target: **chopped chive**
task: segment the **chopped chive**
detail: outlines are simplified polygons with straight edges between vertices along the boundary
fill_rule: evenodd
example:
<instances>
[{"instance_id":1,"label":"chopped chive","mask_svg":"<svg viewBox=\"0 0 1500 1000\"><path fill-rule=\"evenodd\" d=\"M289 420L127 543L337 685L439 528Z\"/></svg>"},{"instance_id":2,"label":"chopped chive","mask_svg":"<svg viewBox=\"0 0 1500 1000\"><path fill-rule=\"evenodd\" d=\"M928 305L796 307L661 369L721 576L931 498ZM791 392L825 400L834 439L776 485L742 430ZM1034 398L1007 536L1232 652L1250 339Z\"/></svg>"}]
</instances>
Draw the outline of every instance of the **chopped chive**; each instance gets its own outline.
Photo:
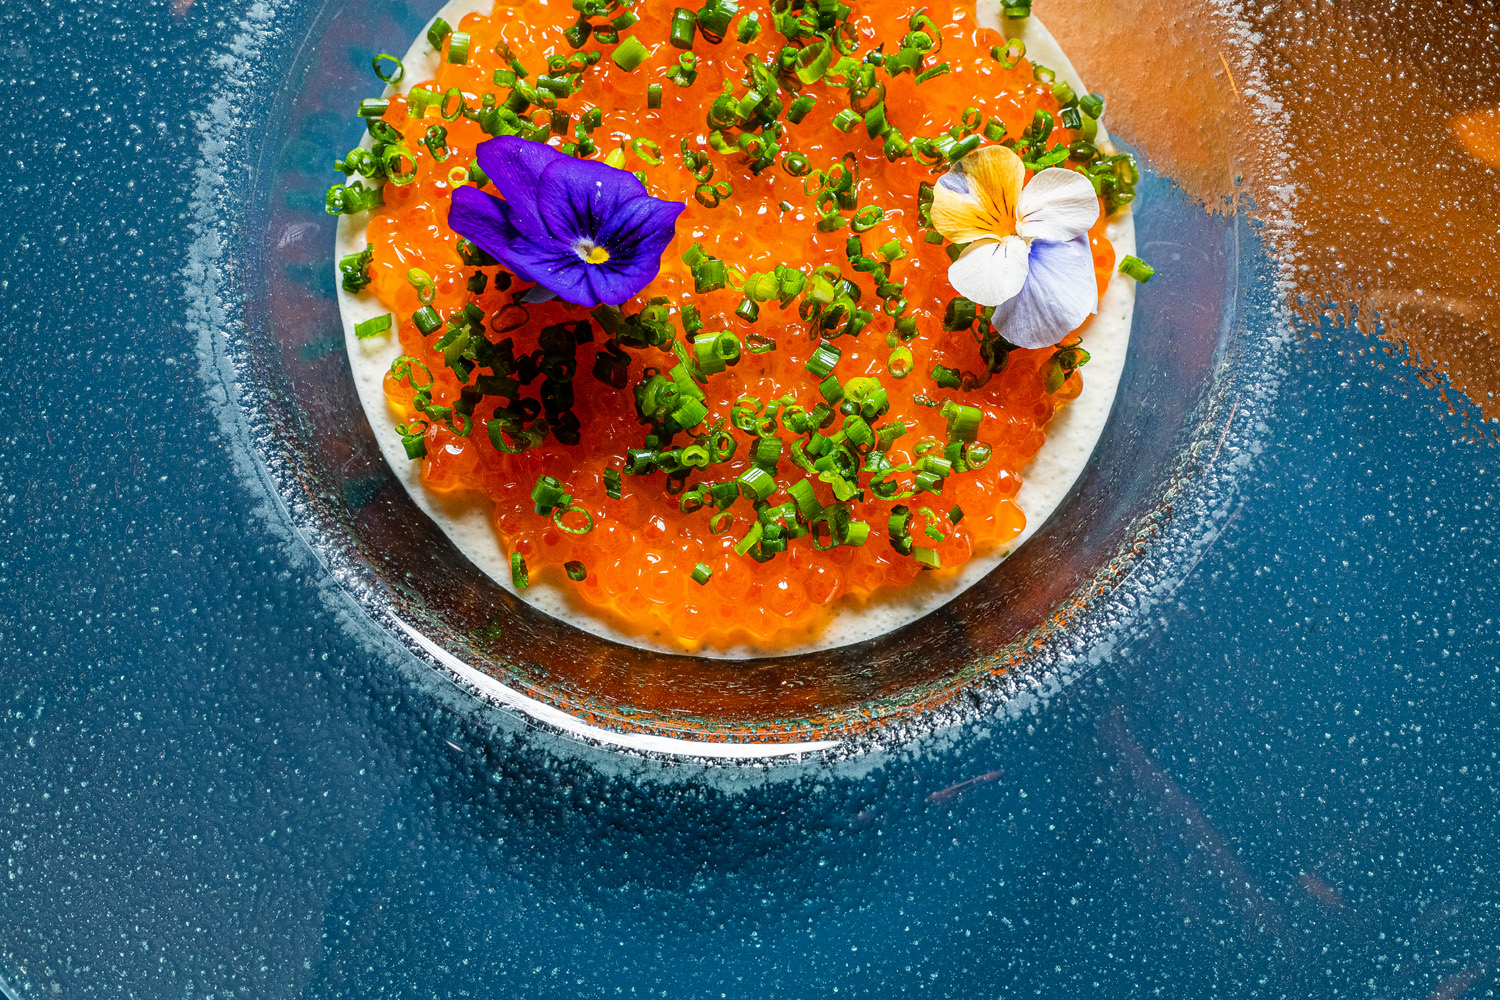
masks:
<instances>
[{"instance_id":1,"label":"chopped chive","mask_svg":"<svg viewBox=\"0 0 1500 1000\"><path fill-rule=\"evenodd\" d=\"M622 493L622 483L620 471L610 467L604 471L603 476L606 496L611 499L621 499Z\"/></svg>"},{"instance_id":2,"label":"chopped chive","mask_svg":"<svg viewBox=\"0 0 1500 1000\"><path fill-rule=\"evenodd\" d=\"M581 562L575 560L564 563L564 568L570 580L577 582L581 582L587 578L587 570L585 565Z\"/></svg>"},{"instance_id":3,"label":"chopped chive","mask_svg":"<svg viewBox=\"0 0 1500 1000\"><path fill-rule=\"evenodd\" d=\"M921 84L939 76L945 75L951 71L951 65L945 62L934 66L929 69L924 71L916 76L915 81L917 84Z\"/></svg>"},{"instance_id":4,"label":"chopped chive","mask_svg":"<svg viewBox=\"0 0 1500 1000\"><path fill-rule=\"evenodd\" d=\"M936 363L931 373L932 380L944 388L959 388L962 384L961 373L956 369L946 367L940 363Z\"/></svg>"},{"instance_id":5,"label":"chopped chive","mask_svg":"<svg viewBox=\"0 0 1500 1000\"><path fill-rule=\"evenodd\" d=\"M749 43L754 41L758 36L761 30L761 26L756 13L752 12L741 22L737 34L738 41L742 43Z\"/></svg>"},{"instance_id":6,"label":"chopped chive","mask_svg":"<svg viewBox=\"0 0 1500 1000\"><path fill-rule=\"evenodd\" d=\"M948 517L951 523L956 525L961 522L964 516L964 512L960 506L956 505L948 512Z\"/></svg>"},{"instance_id":7,"label":"chopped chive","mask_svg":"<svg viewBox=\"0 0 1500 1000\"><path fill-rule=\"evenodd\" d=\"M555 525L560 529L573 535L581 535L591 533L595 523L592 514L582 507L575 505L553 508L552 518ZM564 523L564 516L571 513L582 514L586 522L580 527L574 527Z\"/></svg>"},{"instance_id":8,"label":"chopped chive","mask_svg":"<svg viewBox=\"0 0 1500 1000\"><path fill-rule=\"evenodd\" d=\"M513 552L510 558L512 583L515 588L523 590L529 588L529 575L525 558L518 552Z\"/></svg>"},{"instance_id":9,"label":"chopped chive","mask_svg":"<svg viewBox=\"0 0 1500 1000\"><path fill-rule=\"evenodd\" d=\"M851 110L845 109L837 114L832 121L834 125L840 132L849 133L864 120L861 116Z\"/></svg>"},{"instance_id":10,"label":"chopped chive","mask_svg":"<svg viewBox=\"0 0 1500 1000\"><path fill-rule=\"evenodd\" d=\"M434 49L440 49L444 38L450 34L452 30L450 25L443 18L439 17L433 21L426 34L426 38Z\"/></svg>"},{"instance_id":11,"label":"chopped chive","mask_svg":"<svg viewBox=\"0 0 1500 1000\"><path fill-rule=\"evenodd\" d=\"M470 34L465 32L455 32L450 35L447 53L448 63L456 65L465 65L468 61L471 38Z\"/></svg>"},{"instance_id":12,"label":"chopped chive","mask_svg":"<svg viewBox=\"0 0 1500 1000\"><path fill-rule=\"evenodd\" d=\"M357 114L360 118L382 118L388 109L389 101L383 98L367 98L360 101Z\"/></svg>"},{"instance_id":13,"label":"chopped chive","mask_svg":"<svg viewBox=\"0 0 1500 1000\"><path fill-rule=\"evenodd\" d=\"M372 60L372 66L376 75L384 82L394 84L399 83L404 78L405 72L403 63L399 58L382 52ZM382 60L388 60L390 65L383 65Z\"/></svg>"},{"instance_id":14,"label":"chopped chive","mask_svg":"<svg viewBox=\"0 0 1500 1000\"><path fill-rule=\"evenodd\" d=\"M575 24L562 32L565 39L572 48L579 49L585 44L593 30L589 21L581 15Z\"/></svg>"},{"instance_id":15,"label":"chopped chive","mask_svg":"<svg viewBox=\"0 0 1500 1000\"><path fill-rule=\"evenodd\" d=\"M1025 56L1027 51L1025 41L1019 38L1010 38L1004 47L996 46L991 49L991 56L1006 70L1014 69Z\"/></svg>"},{"instance_id":16,"label":"chopped chive","mask_svg":"<svg viewBox=\"0 0 1500 1000\"><path fill-rule=\"evenodd\" d=\"M697 24L697 18L694 12L688 9L679 7L674 10L671 17L669 32L669 41L675 48L692 50Z\"/></svg>"},{"instance_id":17,"label":"chopped chive","mask_svg":"<svg viewBox=\"0 0 1500 1000\"><path fill-rule=\"evenodd\" d=\"M1155 272L1153 267L1134 255L1127 255L1121 262L1118 269L1121 273L1143 284L1149 281Z\"/></svg>"},{"instance_id":18,"label":"chopped chive","mask_svg":"<svg viewBox=\"0 0 1500 1000\"><path fill-rule=\"evenodd\" d=\"M850 228L856 233L866 232L873 228L884 218L885 212L882 207L870 205L860 210L851 221Z\"/></svg>"},{"instance_id":19,"label":"chopped chive","mask_svg":"<svg viewBox=\"0 0 1500 1000\"><path fill-rule=\"evenodd\" d=\"M811 95L802 95L792 102L786 114L786 120L794 124L800 124L808 113L815 107L817 102L815 97Z\"/></svg>"},{"instance_id":20,"label":"chopped chive","mask_svg":"<svg viewBox=\"0 0 1500 1000\"><path fill-rule=\"evenodd\" d=\"M946 416L949 439L954 441L973 442L976 438L977 432L984 414L978 407L957 404L951 401L945 403L941 411Z\"/></svg>"},{"instance_id":21,"label":"chopped chive","mask_svg":"<svg viewBox=\"0 0 1500 1000\"><path fill-rule=\"evenodd\" d=\"M430 334L441 326L443 321L438 313L430 306L423 306L413 314L412 319L414 323L423 334Z\"/></svg>"},{"instance_id":22,"label":"chopped chive","mask_svg":"<svg viewBox=\"0 0 1500 1000\"><path fill-rule=\"evenodd\" d=\"M650 51L636 36L632 35L619 45L612 54L611 58L618 67L627 72L633 72L650 56Z\"/></svg>"},{"instance_id":23,"label":"chopped chive","mask_svg":"<svg viewBox=\"0 0 1500 1000\"><path fill-rule=\"evenodd\" d=\"M758 521L753 524L749 530L734 547L735 552L740 555L746 555L761 539L764 529Z\"/></svg>"},{"instance_id":24,"label":"chopped chive","mask_svg":"<svg viewBox=\"0 0 1500 1000\"><path fill-rule=\"evenodd\" d=\"M743 471L736 479L742 494L748 499L755 501L762 501L769 497L776 487L775 481L772 475L759 467L751 466Z\"/></svg>"},{"instance_id":25,"label":"chopped chive","mask_svg":"<svg viewBox=\"0 0 1500 1000\"><path fill-rule=\"evenodd\" d=\"M732 525L734 516L725 510L714 515L710 518L709 527L710 534L716 536L725 534Z\"/></svg>"},{"instance_id":26,"label":"chopped chive","mask_svg":"<svg viewBox=\"0 0 1500 1000\"><path fill-rule=\"evenodd\" d=\"M698 562L691 574L691 578L701 586L706 584L712 575L713 571L706 563Z\"/></svg>"},{"instance_id":27,"label":"chopped chive","mask_svg":"<svg viewBox=\"0 0 1500 1000\"><path fill-rule=\"evenodd\" d=\"M845 394L844 387L838 380L837 376L831 374L819 384L820 391L830 406L835 405L843 399Z\"/></svg>"},{"instance_id":28,"label":"chopped chive","mask_svg":"<svg viewBox=\"0 0 1500 1000\"><path fill-rule=\"evenodd\" d=\"M912 554L917 561L921 564L923 569L934 570L941 568L941 559L939 553L932 549L921 547L913 547Z\"/></svg>"},{"instance_id":29,"label":"chopped chive","mask_svg":"<svg viewBox=\"0 0 1500 1000\"><path fill-rule=\"evenodd\" d=\"M663 91L663 86L660 84L650 84L647 89L647 94L648 108L653 109L660 109L662 105Z\"/></svg>"},{"instance_id":30,"label":"chopped chive","mask_svg":"<svg viewBox=\"0 0 1500 1000\"><path fill-rule=\"evenodd\" d=\"M841 350L829 343L823 340L805 365L805 369L817 378L823 380L830 376L841 357Z\"/></svg>"},{"instance_id":31,"label":"chopped chive","mask_svg":"<svg viewBox=\"0 0 1500 1000\"><path fill-rule=\"evenodd\" d=\"M391 314L387 313L357 324L354 329L357 339L361 340L373 338L391 330L392 320Z\"/></svg>"}]
</instances>

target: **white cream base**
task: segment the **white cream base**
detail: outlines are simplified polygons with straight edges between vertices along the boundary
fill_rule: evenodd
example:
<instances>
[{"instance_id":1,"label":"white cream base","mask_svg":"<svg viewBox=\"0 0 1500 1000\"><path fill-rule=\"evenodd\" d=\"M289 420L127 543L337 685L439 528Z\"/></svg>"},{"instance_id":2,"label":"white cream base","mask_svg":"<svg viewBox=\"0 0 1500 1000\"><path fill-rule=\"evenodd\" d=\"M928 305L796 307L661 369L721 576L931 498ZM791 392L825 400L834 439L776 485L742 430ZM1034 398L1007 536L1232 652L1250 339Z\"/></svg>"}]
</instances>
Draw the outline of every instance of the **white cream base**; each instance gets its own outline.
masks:
<instances>
[{"instance_id":1,"label":"white cream base","mask_svg":"<svg viewBox=\"0 0 1500 1000\"><path fill-rule=\"evenodd\" d=\"M779 654L803 653L849 645L890 632L939 608L982 579L1041 527L1062 502L1086 466L1111 411L1128 348L1136 283L1116 273L1102 297L1098 312L1080 332L1091 359L1083 371L1084 390L1046 426L1047 443L1022 474L1023 484L1016 499L1028 522L1019 537L1005 551L975 556L956 573L924 574L908 589L859 605L847 600L815 642L775 651ZM587 607L561 588L540 582L518 593L511 584L508 554L502 551L489 520L490 501L483 498L443 498L426 491L420 483L420 463L408 460L384 396L383 377L402 350L394 333L360 342L353 331L357 323L388 312L371 293L349 294L338 284L337 257L361 251L366 243L367 216L339 218L334 273L347 350L359 398L384 457L412 499L481 571L534 607L601 638L669 654L685 651L671 636L628 634L593 616ZM1088 91L1061 49L1036 16L1025 20L1003 22L1006 35L1024 39L1030 59L1052 68L1080 94ZM405 54L405 86L433 78L441 60L425 39L425 29ZM1106 231L1119 259L1136 251L1134 221L1128 208L1109 221ZM493 0L450 0L437 14L455 26L467 12L489 13ZM987 26L1001 28L998 0L978 0L978 22ZM745 647L721 650L695 649L695 655L718 658L744 658L762 654ZM1099 141L1108 140L1101 122Z\"/></svg>"}]
</instances>

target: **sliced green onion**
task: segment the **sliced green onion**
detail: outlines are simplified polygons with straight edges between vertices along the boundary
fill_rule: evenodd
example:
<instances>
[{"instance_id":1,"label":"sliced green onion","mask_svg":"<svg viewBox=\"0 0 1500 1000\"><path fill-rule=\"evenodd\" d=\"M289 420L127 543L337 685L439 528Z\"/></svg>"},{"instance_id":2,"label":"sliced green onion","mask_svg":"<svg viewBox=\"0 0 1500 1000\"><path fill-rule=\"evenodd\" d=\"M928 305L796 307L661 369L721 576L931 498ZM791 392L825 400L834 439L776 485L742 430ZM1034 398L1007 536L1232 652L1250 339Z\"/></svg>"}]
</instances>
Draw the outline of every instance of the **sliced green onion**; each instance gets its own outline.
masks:
<instances>
[{"instance_id":1,"label":"sliced green onion","mask_svg":"<svg viewBox=\"0 0 1500 1000\"><path fill-rule=\"evenodd\" d=\"M760 522L756 521L749 530L734 547L734 551L741 556L746 555L761 539L764 530Z\"/></svg>"},{"instance_id":2,"label":"sliced green onion","mask_svg":"<svg viewBox=\"0 0 1500 1000\"><path fill-rule=\"evenodd\" d=\"M935 570L941 568L941 559L939 553L932 549L921 547L913 547L912 554L925 570Z\"/></svg>"},{"instance_id":3,"label":"sliced green onion","mask_svg":"<svg viewBox=\"0 0 1500 1000\"><path fill-rule=\"evenodd\" d=\"M389 100L382 98L367 98L360 101L357 113L359 117L376 119L384 117L389 105Z\"/></svg>"},{"instance_id":4,"label":"sliced green onion","mask_svg":"<svg viewBox=\"0 0 1500 1000\"><path fill-rule=\"evenodd\" d=\"M354 329L357 339L361 340L373 338L391 330L392 320L391 314L387 313L357 324Z\"/></svg>"},{"instance_id":5,"label":"sliced green onion","mask_svg":"<svg viewBox=\"0 0 1500 1000\"><path fill-rule=\"evenodd\" d=\"M841 350L826 341L822 341L804 366L806 370L820 380L826 379L834 370L841 357Z\"/></svg>"},{"instance_id":6,"label":"sliced green onion","mask_svg":"<svg viewBox=\"0 0 1500 1000\"><path fill-rule=\"evenodd\" d=\"M573 506L554 508L552 512L552 518L555 525L560 529L571 534L580 535L589 533L593 530L595 522L592 514L580 506L572 505ZM585 519L585 524L581 527L573 527L563 522L564 516L571 513L582 514Z\"/></svg>"},{"instance_id":7,"label":"sliced green onion","mask_svg":"<svg viewBox=\"0 0 1500 1000\"><path fill-rule=\"evenodd\" d=\"M971 469L979 469L988 464L992 454L991 446L983 442L975 442L965 445L963 452L963 461Z\"/></svg>"},{"instance_id":8,"label":"sliced green onion","mask_svg":"<svg viewBox=\"0 0 1500 1000\"><path fill-rule=\"evenodd\" d=\"M761 26L756 13L752 11L740 24L737 34L738 41L742 43L749 43L754 41L758 36L761 30Z\"/></svg>"},{"instance_id":9,"label":"sliced green onion","mask_svg":"<svg viewBox=\"0 0 1500 1000\"><path fill-rule=\"evenodd\" d=\"M450 34L452 30L451 26L443 18L439 17L433 21L426 34L426 38L434 49L441 49L444 38Z\"/></svg>"},{"instance_id":10,"label":"sliced green onion","mask_svg":"<svg viewBox=\"0 0 1500 1000\"><path fill-rule=\"evenodd\" d=\"M591 23L581 15L573 26L562 31L563 36L572 48L579 49L588 39L593 30Z\"/></svg>"},{"instance_id":11,"label":"sliced green onion","mask_svg":"<svg viewBox=\"0 0 1500 1000\"><path fill-rule=\"evenodd\" d=\"M697 25L697 18L694 12L688 9L679 7L673 11L670 22L669 35L669 42L676 48L692 50Z\"/></svg>"},{"instance_id":12,"label":"sliced green onion","mask_svg":"<svg viewBox=\"0 0 1500 1000\"><path fill-rule=\"evenodd\" d=\"M1155 273L1154 268L1141 259L1133 255L1127 255L1121 262L1118 269L1121 273L1140 283L1147 283Z\"/></svg>"},{"instance_id":13,"label":"sliced green onion","mask_svg":"<svg viewBox=\"0 0 1500 1000\"><path fill-rule=\"evenodd\" d=\"M872 205L861 209L854 217L850 224L850 228L856 233L863 233L875 227L884 217L885 211L882 207Z\"/></svg>"},{"instance_id":14,"label":"sliced green onion","mask_svg":"<svg viewBox=\"0 0 1500 1000\"><path fill-rule=\"evenodd\" d=\"M787 110L786 120L794 124L800 124L805 117L816 105L816 97L809 95L802 95L795 99Z\"/></svg>"},{"instance_id":15,"label":"sliced green onion","mask_svg":"<svg viewBox=\"0 0 1500 1000\"><path fill-rule=\"evenodd\" d=\"M772 475L763 469L755 466L751 466L743 471L736 479L742 494L748 499L755 501L763 501L775 490L776 484Z\"/></svg>"},{"instance_id":16,"label":"sliced green onion","mask_svg":"<svg viewBox=\"0 0 1500 1000\"><path fill-rule=\"evenodd\" d=\"M931 372L932 381L945 388L959 388L962 384L961 373L956 369L946 367L937 362Z\"/></svg>"},{"instance_id":17,"label":"sliced green onion","mask_svg":"<svg viewBox=\"0 0 1500 1000\"><path fill-rule=\"evenodd\" d=\"M711 535L717 536L727 533L733 522L733 515L728 512L719 512L711 517L709 523L709 530Z\"/></svg>"},{"instance_id":18,"label":"sliced green onion","mask_svg":"<svg viewBox=\"0 0 1500 1000\"><path fill-rule=\"evenodd\" d=\"M888 363L888 371L894 378L905 379L912 371L914 364L912 353L909 348L903 345L895 349L890 356Z\"/></svg>"},{"instance_id":19,"label":"sliced green onion","mask_svg":"<svg viewBox=\"0 0 1500 1000\"><path fill-rule=\"evenodd\" d=\"M945 75L951 71L951 65L945 62L936 65L924 71L916 76L915 81L917 84L921 84L939 76Z\"/></svg>"},{"instance_id":20,"label":"sliced green onion","mask_svg":"<svg viewBox=\"0 0 1500 1000\"><path fill-rule=\"evenodd\" d=\"M947 427L950 440L966 442L975 442L978 428L982 421L983 413L978 407L957 404L950 401L945 403L941 411L947 419Z\"/></svg>"},{"instance_id":21,"label":"sliced green onion","mask_svg":"<svg viewBox=\"0 0 1500 1000\"><path fill-rule=\"evenodd\" d=\"M430 306L423 306L412 315L413 322L424 335L432 333L442 325L442 320L439 314Z\"/></svg>"},{"instance_id":22,"label":"sliced green onion","mask_svg":"<svg viewBox=\"0 0 1500 1000\"><path fill-rule=\"evenodd\" d=\"M713 571L706 563L698 562L690 575L693 580L701 586L706 584L712 575Z\"/></svg>"},{"instance_id":23,"label":"sliced green onion","mask_svg":"<svg viewBox=\"0 0 1500 1000\"><path fill-rule=\"evenodd\" d=\"M619 68L627 72L633 72L650 56L650 50L633 34L617 47L612 54L611 58Z\"/></svg>"},{"instance_id":24,"label":"sliced green onion","mask_svg":"<svg viewBox=\"0 0 1500 1000\"><path fill-rule=\"evenodd\" d=\"M612 468L607 468L603 474L603 479L606 495L610 499L621 499L622 493L622 482L619 470Z\"/></svg>"},{"instance_id":25,"label":"sliced green onion","mask_svg":"<svg viewBox=\"0 0 1500 1000\"><path fill-rule=\"evenodd\" d=\"M587 578L587 570L585 565L581 562L575 560L566 562L564 566L565 571L570 580L577 582L581 582Z\"/></svg>"},{"instance_id":26,"label":"sliced green onion","mask_svg":"<svg viewBox=\"0 0 1500 1000\"><path fill-rule=\"evenodd\" d=\"M663 91L663 86L660 84L650 84L647 89L647 98L648 108L653 109L660 109L662 105Z\"/></svg>"},{"instance_id":27,"label":"sliced green onion","mask_svg":"<svg viewBox=\"0 0 1500 1000\"><path fill-rule=\"evenodd\" d=\"M648 139L634 138L630 144L630 149L636 156L651 166L661 165L662 160L659 155L661 147L655 142Z\"/></svg>"},{"instance_id":28,"label":"sliced green onion","mask_svg":"<svg viewBox=\"0 0 1500 1000\"><path fill-rule=\"evenodd\" d=\"M405 72L403 63L399 58L382 52L372 60L372 66L375 73L382 81L392 84L398 83L404 78ZM381 60L387 60L392 65L384 66Z\"/></svg>"},{"instance_id":29,"label":"sliced green onion","mask_svg":"<svg viewBox=\"0 0 1500 1000\"><path fill-rule=\"evenodd\" d=\"M976 303L962 296L950 300L946 308L943 323L944 330L951 332L968 329L972 326L978 314L978 307Z\"/></svg>"},{"instance_id":30,"label":"sliced green onion","mask_svg":"<svg viewBox=\"0 0 1500 1000\"><path fill-rule=\"evenodd\" d=\"M416 291L419 302L423 305L431 305L435 298L436 288L431 276L421 269L413 268L408 271L407 278L408 282Z\"/></svg>"},{"instance_id":31,"label":"sliced green onion","mask_svg":"<svg viewBox=\"0 0 1500 1000\"><path fill-rule=\"evenodd\" d=\"M956 505L948 512L948 517L951 523L955 525L961 522L964 516L964 512L960 506Z\"/></svg>"},{"instance_id":32,"label":"sliced green onion","mask_svg":"<svg viewBox=\"0 0 1500 1000\"><path fill-rule=\"evenodd\" d=\"M839 403L844 397L844 388L835 375L831 374L819 384L820 391L827 402L831 405Z\"/></svg>"},{"instance_id":33,"label":"sliced green onion","mask_svg":"<svg viewBox=\"0 0 1500 1000\"><path fill-rule=\"evenodd\" d=\"M525 559L519 552L513 552L510 558L512 583L515 588L522 590L529 588L529 574Z\"/></svg>"},{"instance_id":34,"label":"sliced green onion","mask_svg":"<svg viewBox=\"0 0 1500 1000\"><path fill-rule=\"evenodd\" d=\"M465 65L468 61L471 38L470 34L465 32L453 32L449 39L447 54L448 63L456 65Z\"/></svg>"}]
</instances>

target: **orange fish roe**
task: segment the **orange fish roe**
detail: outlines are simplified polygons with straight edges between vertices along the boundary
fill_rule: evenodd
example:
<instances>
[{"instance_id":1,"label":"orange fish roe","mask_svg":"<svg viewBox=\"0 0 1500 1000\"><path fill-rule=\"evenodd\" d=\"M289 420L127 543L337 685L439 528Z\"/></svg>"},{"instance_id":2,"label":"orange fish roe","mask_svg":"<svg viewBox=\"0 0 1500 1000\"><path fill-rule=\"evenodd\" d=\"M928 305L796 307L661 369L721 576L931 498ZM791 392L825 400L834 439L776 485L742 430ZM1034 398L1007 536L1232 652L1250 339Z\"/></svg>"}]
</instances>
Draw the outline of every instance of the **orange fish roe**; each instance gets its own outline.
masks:
<instances>
[{"instance_id":1,"label":"orange fish roe","mask_svg":"<svg viewBox=\"0 0 1500 1000\"><path fill-rule=\"evenodd\" d=\"M889 394L890 411L874 424L904 420L910 429L889 447L889 461L900 466L942 453L950 434L938 404L948 399L980 410L979 439L993 450L988 464L943 479L941 492L883 501L866 489L849 512L871 528L865 543L821 549L812 534L790 539L785 551L761 563L734 550L757 516L745 499L717 518L713 505L686 514L663 473L624 476L621 498L609 499L604 478L646 435L630 388L615 389L590 374L608 336L595 322L592 342L579 346L573 387L581 441L567 446L552 436L517 455L498 452L483 429L499 399L480 400L466 438L438 420L426 430L420 480L434 494L479 493L493 501L492 524L504 550L524 557L532 582L545 581L575 593L585 610L631 633L673 636L685 648L751 646L768 651L810 640L839 611L901 590L923 572L923 564L892 546L887 530L894 502L910 508L912 543L933 551L947 574L977 555L1005 549L1026 525L1016 498L1023 470L1043 446L1048 420L1081 391L1081 375L1070 369L1059 387L1055 350L1013 350L999 372L990 376L974 330L944 331L950 257L920 220L919 188L941 172L909 155L890 162L862 121L846 134L833 121L850 103L849 91L820 80L804 88L818 103L799 125L787 125L781 148L805 154L813 171L827 171L852 153L860 207L880 206L885 214L861 236L866 256L895 239L905 254L892 262L889 281L903 281L918 336L899 344L869 274L853 271L845 251L852 230L819 231L816 186L776 165L753 175L744 156L712 149L706 115L728 81L744 95L746 54L772 64L784 43L768 3L746 2L721 44L696 39L697 79L685 88L668 78L682 51L668 42L674 2L646 0L629 8L640 20L619 33L641 41L652 56L630 73L610 59L617 46L589 38L580 49L602 52L574 94L557 103L571 117L552 145L575 140L574 126L590 107L602 110L593 159L623 151L624 169L642 172L650 195L687 204L658 278L622 310L638 313L652 296L701 310L705 331L772 338L775 351L750 353L702 385L710 428L746 394L764 402L792 394L805 410L822 400L817 379L803 367L819 343L792 305L764 302L753 324L735 314L745 295L731 287L698 295L683 255L695 244L744 274L833 264L862 290L859 303L875 317L857 336L838 337L837 378L876 377ZM522 305L523 281L497 288L498 267L485 267L486 290L474 296L447 221L451 189L488 135L465 115L445 122L436 106L412 120L405 99L394 97L384 115L414 153L415 181L384 184L384 202L369 218L371 291L395 314L403 350L433 373L432 405L453 405L462 385L434 345L444 330L423 335L410 317L422 306L407 271L418 267L433 277L436 310L444 317L475 301L492 342L512 337L517 358L535 349L544 326L591 321L587 309L560 301ZM991 52L1007 40L975 23L971 4L927 3L942 44L923 64L947 63L951 71L916 84L914 73L881 74L887 118L906 138L941 135L957 124L1000 120L1011 138L1021 136L1039 109L1059 115L1059 98L1023 57L1009 70ZM579 19L568 0L526 0L452 26L470 36L467 64L444 62L433 81L406 81L441 93L457 87L472 108L491 92L503 103L509 91L493 79L516 59L536 78L552 55L576 55L562 33ZM887 58L910 30L911 10L883 2L860 5L849 18L863 54L884 40ZM533 509L531 490L541 474L553 476L593 520L593 530L575 535ZM716 207L702 204L680 151L683 136L734 189ZM697 471L685 484L728 481L750 467L754 437L726 423L738 446L731 460ZM677 363L669 349L631 348L628 387ZM387 376L386 395L398 423L418 420L411 381ZM1115 266L1102 215L1090 234L1100 294ZM786 503L787 489L808 476L786 453L778 463L771 503ZM434 123L448 129L440 163L422 141ZM935 364L963 373L963 388L942 386L932 376ZM737 41L736 27L754 13L763 29L752 42ZM892 354L904 346L912 355L907 375L895 378ZM1048 143L1067 144L1079 136L1059 124ZM662 84L661 108L647 107L651 84ZM835 502L829 486L813 478L821 503ZM575 583L563 569L580 562L588 575ZM703 585L690 576L700 562L712 572ZM574 511L560 524L580 528L585 516ZM551 113L531 107L535 122Z\"/></svg>"}]
</instances>

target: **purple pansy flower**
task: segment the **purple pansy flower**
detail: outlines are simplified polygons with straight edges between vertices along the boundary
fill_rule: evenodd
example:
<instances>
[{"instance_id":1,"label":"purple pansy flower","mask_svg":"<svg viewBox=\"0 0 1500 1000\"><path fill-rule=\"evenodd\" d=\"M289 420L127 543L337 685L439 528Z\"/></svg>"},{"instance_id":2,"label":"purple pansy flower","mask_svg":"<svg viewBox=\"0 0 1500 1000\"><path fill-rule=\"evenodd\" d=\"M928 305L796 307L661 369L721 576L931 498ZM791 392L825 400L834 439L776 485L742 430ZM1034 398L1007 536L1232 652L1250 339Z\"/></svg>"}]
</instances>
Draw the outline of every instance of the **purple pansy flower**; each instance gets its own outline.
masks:
<instances>
[{"instance_id":1,"label":"purple pansy flower","mask_svg":"<svg viewBox=\"0 0 1500 1000\"><path fill-rule=\"evenodd\" d=\"M491 255L523 280L531 281L562 298L587 307L624 303L658 276L662 254L675 235L676 220L686 205L653 198L632 173L599 162L574 159L544 144L503 135L478 145L476 155L480 167L499 191L503 200L466 185L454 189L449 216L449 227Z\"/></svg>"}]
</instances>

